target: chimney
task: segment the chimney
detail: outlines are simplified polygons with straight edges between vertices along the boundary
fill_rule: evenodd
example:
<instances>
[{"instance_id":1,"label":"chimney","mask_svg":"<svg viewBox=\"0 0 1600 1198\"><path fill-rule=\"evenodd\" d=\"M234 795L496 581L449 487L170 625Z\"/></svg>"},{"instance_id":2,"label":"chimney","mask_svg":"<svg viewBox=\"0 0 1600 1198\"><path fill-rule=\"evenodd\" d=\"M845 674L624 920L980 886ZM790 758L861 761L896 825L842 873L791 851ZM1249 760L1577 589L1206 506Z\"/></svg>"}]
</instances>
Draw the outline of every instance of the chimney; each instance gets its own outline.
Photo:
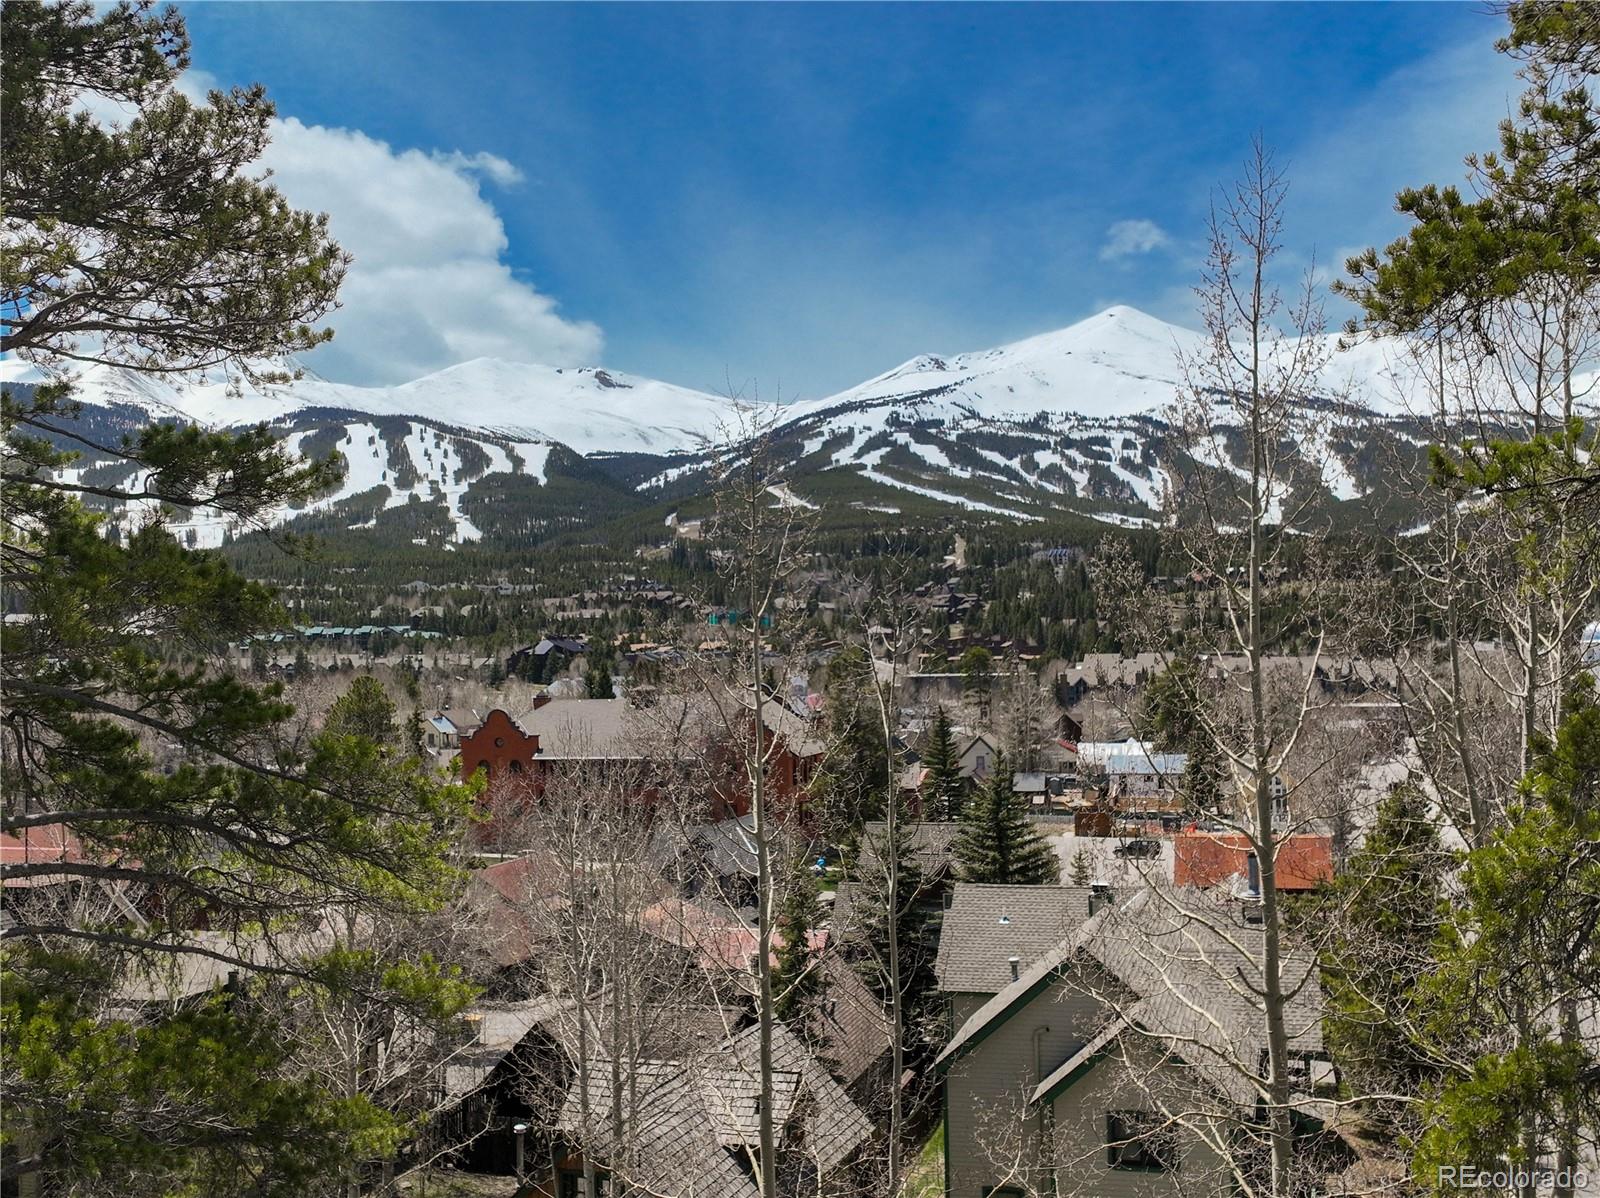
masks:
<instances>
[{"instance_id":1,"label":"chimney","mask_svg":"<svg viewBox=\"0 0 1600 1198\"><path fill-rule=\"evenodd\" d=\"M532 710L537 710L551 702L551 697L546 690L538 694L533 698L532 705Z\"/></svg>"},{"instance_id":2,"label":"chimney","mask_svg":"<svg viewBox=\"0 0 1600 1198\"><path fill-rule=\"evenodd\" d=\"M1090 884L1090 892L1088 900L1088 915L1093 916L1096 912L1112 904L1112 895L1109 885L1103 882L1095 882Z\"/></svg>"},{"instance_id":3,"label":"chimney","mask_svg":"<svg viewBox=\"0 0 1600 1198\"><path fill-rule=\"evenodd\" d=\"M1020 958L1016 955L1011 955L1008 959L1008 963L1010 968L1011 980L1015 982L1019 980L1020 972Z\"/></svg>"}]
</instances>

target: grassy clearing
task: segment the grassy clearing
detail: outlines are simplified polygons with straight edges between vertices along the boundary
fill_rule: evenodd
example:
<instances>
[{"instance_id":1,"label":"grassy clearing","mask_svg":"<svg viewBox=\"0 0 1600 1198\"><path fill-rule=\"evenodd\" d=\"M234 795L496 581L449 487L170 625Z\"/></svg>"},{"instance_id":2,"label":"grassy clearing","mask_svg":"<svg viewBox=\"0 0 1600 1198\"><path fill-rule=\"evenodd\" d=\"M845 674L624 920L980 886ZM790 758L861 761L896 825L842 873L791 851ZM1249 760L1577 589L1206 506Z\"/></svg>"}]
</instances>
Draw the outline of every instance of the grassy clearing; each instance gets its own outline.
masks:
<instances>
[{"instance_id":1,"label":"grassy clearing","mask_svg":"<svg viewBox=\"0 0 1600 1198\"><path fill-rule=\"evenodd\" d=\"M908 1173L901 1191L901 1198L943 1198L944 1185L945 1126L942 1119L931 1134Z\"/></svg>"}]
</instances>

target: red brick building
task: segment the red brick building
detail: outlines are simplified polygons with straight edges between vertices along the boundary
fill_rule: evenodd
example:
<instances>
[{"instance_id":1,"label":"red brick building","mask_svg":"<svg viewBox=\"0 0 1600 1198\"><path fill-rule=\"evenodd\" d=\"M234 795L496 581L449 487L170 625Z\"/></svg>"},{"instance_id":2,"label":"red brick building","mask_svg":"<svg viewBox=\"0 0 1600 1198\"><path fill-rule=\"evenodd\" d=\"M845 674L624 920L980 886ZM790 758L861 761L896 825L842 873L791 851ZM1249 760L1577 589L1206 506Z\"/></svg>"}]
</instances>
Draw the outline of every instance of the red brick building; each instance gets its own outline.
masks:
<instances>
[{"instance_id":1,"label":"red brick building","mask_svg":"<svg viewBox=\"0 0 1600 1198\"><path fill-rule=\"evenodd\" d=\"M539 736L529 733L505 711L497 708L491 711L477 730L461 738L459 750L462 777L467 780L479 769L483 770L492 787L506 779L532 774L534 760L540 752Z\"/></svg>"},{"instance_id":2,"label":"red brick building","mask_svg":"<svg viewBox=\"0 0 1600 1198\"><path fill-rule=\"evenodd\" d=\"M488 780L490 805L537 799L552 768L563 763L587 763L597 767L642 762L649 754L643 742L651 737L651 714L633 710L624 699L545 700L516 718L498 708L489 713L481 727L461 740L459 762L463 780L482 768ZM673 718L654 722L679 727L678 735L656 737L679 744L679 757L704 783L713 819L746 814L750 803L741 749L728 734L726 713L719 711L700 721L681 707ZM782 804L805 792L821 762L822 746L811 738L807 721L776 702L765 704L767 781L775 802Z\"/></svg>"}]
</instances>

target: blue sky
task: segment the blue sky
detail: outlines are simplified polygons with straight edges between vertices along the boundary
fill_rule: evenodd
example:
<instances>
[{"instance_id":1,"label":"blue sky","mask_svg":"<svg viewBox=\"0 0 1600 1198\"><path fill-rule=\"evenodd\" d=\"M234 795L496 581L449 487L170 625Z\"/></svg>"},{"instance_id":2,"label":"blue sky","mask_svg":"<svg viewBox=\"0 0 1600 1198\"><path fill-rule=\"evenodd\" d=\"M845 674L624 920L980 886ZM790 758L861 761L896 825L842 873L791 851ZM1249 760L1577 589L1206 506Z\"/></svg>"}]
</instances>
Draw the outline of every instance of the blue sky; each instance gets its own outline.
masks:
<instances>
[{"instance_id":1,"label":"blue sky","mask_svg":"<svg viewBox=\"0 0 1600 1198\"><path fill-rule=\"evenodd\" d=\"M291 200L324 209L357 258L335 344L310 363L330 378L393 383L477 354L568 364L590 361L707 390L758 379L763 396L824 396L919 354L981 348L1061 326L1118 301L1187 323L1210 187L1230 178L1259 129L1293 178L1285 270L1326 262L1400 231L1392 194L1404 184L1460 179L1464 153L1490 147L1517 83L1491 46L1501 23L1477 4L774 5L208 3L187 5L198 83L264 82L286 121L269 160Z\"/></svg>"}]
</instances>

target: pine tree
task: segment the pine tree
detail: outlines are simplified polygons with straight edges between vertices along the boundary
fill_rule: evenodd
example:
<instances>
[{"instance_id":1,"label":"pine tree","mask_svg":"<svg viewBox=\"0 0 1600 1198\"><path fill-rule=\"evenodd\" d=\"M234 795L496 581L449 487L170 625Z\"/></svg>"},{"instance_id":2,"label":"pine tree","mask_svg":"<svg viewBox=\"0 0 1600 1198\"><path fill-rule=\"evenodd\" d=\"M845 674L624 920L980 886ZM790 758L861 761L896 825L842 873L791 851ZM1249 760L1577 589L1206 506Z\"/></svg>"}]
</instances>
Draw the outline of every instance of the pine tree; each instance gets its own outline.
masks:
<instances>
[{"instance_id":1,"label":"pine tree","mask_svg":"<svg viewBox=\"0 0 1600 1198\"><path fill-rule=\"evenodd\" d=\"M1070 866L1070 876L1072 884L1079 887L1088 886L1092 879L1092 869L1088 852L1081 846L1073 855Z\"/></svg>"},{"instance_id":2,"label":"pine tree","mask_svg":"<svg viewBox=\"0 0 1600 1198\"><path fill-rule=\"evenodd\" d=\"M1454 863L1443 849L1431 804L1421 790L1408 783L1397 787L1381 802L1366 840L1322 898L1334 935L1323 957L1323 984L1329 1008L1323 1035L1335 1062L1355 1093L1417 1094L1438 1075L1437 1066L1416 1040L1422 1010L1414 983L1426 971L1440 923L1445 882ZM1379 1103L1373 1113L1394 1134L1415 1129L1406 1103Z\"/></svg>"},{"instance_id":3,"label":"pine tree","mask_svg":"<svg viewBox=\"0 0 1600 1198\"><path fill-rule=\"evenodd\" d=\"M190 59L184 20L175 8L122 4L97 12L90 3L75 0L62 4L5 4L0 32L5 71L0 139L0 176L7 250L0 278L0 351L107 357L174 370L277 358L312 349L333 335L312 325L332 307L349 258L327 235L327 217L293 210L273 187L255 179L274 111L260 87L213 92L204 104L193 103L172 86ZM128 103L137 111L119 127L102 125L76 105L85 92ZM97 346L81 344L84 332L93 332Z\"/></svg>"},{"instance_id":4,"label":"pine tree","mask_svg":"<svg viewBox=\"0 0 1600 1198\"><path fill-rule=\"evenodd\" d=\"M1030 823L1025 799L1015 792L1008 763L998 754L990 778L970 797L953 850L963 881L984 883L1053 884L1059 883L1059 862L1050 844Z\"/></svg>"},{"instance_id":5,"label":"pine tree","mask_svg":"<svg viewBox=\"0 0 1600 1198\"><path fill-rule=\"evenodd\" d=\"M608 664L603 660L596 663L586 676L586 688L588 696L593 699L609 699L614 697L614 690L612 678Z\"/></svg>"},{"instance_id":6,"label":"pine tree","mask_svg":"<svg viewBox=\"0 0 1600 1198\"><path fill-rule=\"evenodd\" d=\"M1600 1039L1583 1018L1600 1000L1600 854L1600 708L1592 678L1583 675L1574 691L1554 744L1543 743L1502 828L1467 855L1460 877L1461 891L1437 940L1438 952L1417 982L1415 994L1434 1059L1471 1062L1468 1068L1452 1070L1429 1094L1413 1167L1417 1178L1427 1181L1445 1164L1519 1161L1532 1168L1527 1145L1554 1149L1558 1166L1576 1167L1575 1146L1591 1139L1600 1102ZM1573 1194L1571 1186L1556 1185L1556 1193Z\"/></svg>"},{"instance_id":7,"label":"pine tree","mask_svg":"<svg viewBox=\"0 0 1600 1198\"><path fill-rule=\"evenodd\" d=\"M42 858L2 866L5 877L70 892L112 887L148 905L143 921L81 920L49 905L7 906L0 1013L7 1066L0 1121L34 1156L0 1163L8 1191L30 1167L63 1192L300 1195L345 1175L348 1163L394 1152L407 1121L360 1094L336 1093L297 1072L274 1005L202 997L159 1018L131 1018L120 999L126 979L210 955L238 974L241 994L278 968L336 1001L354 981L326 962L273 955L258 929L294 930L330 911L413 920L455 894L449 849L472 808L467 789L442 784L360 736L297 736L279 689L211 667L234 645L288 622L269 592L234 573L217 553L186 551L164 523L170 508L207 508L259 526L274 505L306 500L338 478L337 462L303 463L265 426L235 434L161 423L124 438L78 420L70 382L54 381L24 393L0 388L6 469L0 475L0 553L10 601L34 619L0 628L0 714L7 729L5 833L70 837L77 850L65 863ZM332 306L345 259L320 218L294 210L255 174L272 113L258 88L191 104L173 88L189 48L181 14L149 4L21 3L0 7L0 173L6 253L0 268L0 348L49 367L71 358L163 372L281 357L327 339L313 324ZM83 498L114 503L155 499L156 517L114 540ZM69 471L67 443L134 467L135 486ZM101 127L79 102L89 92L138 110L119 130ZM431 964L412 966L404 979L410 997L449 980ZM223 935L196 944L195 927L239 932L243 948ZM198 664L174 662L174 645L195 653ZM148 750L174 750L163 769Z\"/></svg>"},{"instance_id":8,"label":"pine tree","mask_svg":"<svg viewBox=\"0 0 1600 1198\"><path fill-rule=\"evenodd\" d=\"M829 666L824 713L827 722L829 749L813 789L817 803L834 837L843 844L852 845L865 822L881 817L889 775L878 715L869 702L871 661L861 649L849 649L835 657Z\"/></svg>"},{"instance_id":9,"label":"pine tree","mask_svg":"<svg viewBox=\"0 0 1600 1198\"><path fill-rule=\"evenodd\" d=\"M1200 817L1216 814L1222 809L1228 773L1225 759L1214 738L1196 723L1184 745L1186 759L1180 785L1186 808L1190 815Z\"/></svg>"},{"instance_id":10,"label":"pine tree","mask_svg":"<svg viewBox=\"0 0 1600 1198\"><path fill-rule=\"evenodd\" d=\"M949 822L961 818L965 796L965 782L960 772L959 756L951 722L943 705L936 709L934 724L930 732L928 746L921 761L927 772L922 785L924 818L934 822Z\"/></svg>"},{"instance_id":11,"label":"pine tree","mask_svg":"<svg viewBox=\"0 0 1600 1198\"><path fill-rule=\"evenodd\" d=\"M366 675L355 679L346 692L331 706L323 728L329 735L362 737L379 746L392 746L398 739L396 707L376 678Z\"/></svg>"},{"instance_id":12,"label":"pine tree","mask_svg":"<svg viewBox=\"0 0 1600 1198\"><path fill-rule=\"evenodd\" d=\"M957 665L957 670L963 677L965 690L969 695L986 694L993 677L993 657L988 649L978 645L974 645L965 650Z\"/></svg>"},{"instance_id":13,"label":"pine tree","mask_svg":"<svg viewBox=\"0 0 1600 1198\"><path fill-rule=\"evenodd\" d=\"M928 881L917 863L906 829L911 825L903 808L895 825L900 834L891 842L886 824L863 837L855 881L857 893L853 907L859 914L859 926L852 930L865 949L861 964L866 981L886 1000L890 994L889 948L890 908L889 884L891 865L895 868L894 926L898 937L899 983L903 1010L913 1012L930 992L933 979L930 966L934 955L930 941L929 917L926 907Z\"/></svg>"},{"instance_id":14,"label":"pine tree","mask_svg":"<svg viewBox=\"0 0 1600 1198\"><path fill-rule=\"evenodd\" d=\"M776 1016L804 1038L816 1032L815 1019L825 995L825 977L820 967L820 960L811 943L811 934L821 923L821 911L816 882L802 853L793 863L788 881L774 918L775 937L779 942L774 952L775 962L773 977Z\"/></svg>"}]
</instances>

